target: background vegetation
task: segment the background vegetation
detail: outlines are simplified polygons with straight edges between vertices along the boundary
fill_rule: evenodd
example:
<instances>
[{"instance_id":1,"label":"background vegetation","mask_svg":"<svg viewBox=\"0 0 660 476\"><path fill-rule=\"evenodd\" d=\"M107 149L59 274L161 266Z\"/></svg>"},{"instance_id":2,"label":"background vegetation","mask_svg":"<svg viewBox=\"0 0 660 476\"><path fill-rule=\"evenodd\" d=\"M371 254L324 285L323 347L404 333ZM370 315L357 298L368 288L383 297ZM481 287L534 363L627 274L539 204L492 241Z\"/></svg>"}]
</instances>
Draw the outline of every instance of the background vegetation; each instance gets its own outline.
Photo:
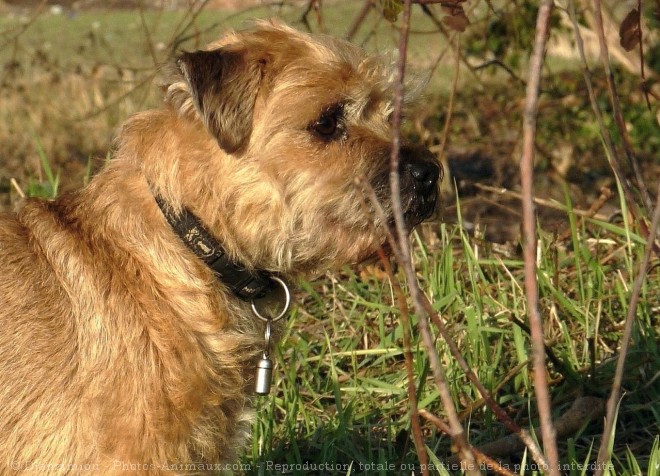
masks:
<instances>
[{"instance_id":1,"label":"background vegetation","mask_svg":"<svg viewBox=\"0 0 660 476\"><path fill-rule=\"evenodd\" d=\"M659 347L660 273L657 242L648 267L640 269L651 227L650 219L660 172L659 94L660 52L657 41L660 4L644 1L640 23L644 50L644 73L637 45L630 53L620 43L619 26L636 2L605 2L605 31L626 132L617 127L603 63L598 60L597 26L591 2L575 2L597 104L603 113L605 132L600 128L589 98L566 1L557 1L551 20L551 35L543 66L539 100L534 183L538 216L537 273L550 394L563 475L592 474L603 431L603 415L621 345L635 277L645 276L634 320L608 465L609 474L657 474L660 470L660 351ZM533 432L539 421L531 368L531 349L521 247L520 172L524 99L538 10L537 1L468 1L413 7L409 51L409 68L432 75L420 111L404 125L405 134L437 152L446 169L442 215L419 230L412 239L415 268L420 285L471 369L502 410L519 426ZM10 209L23 195L52 197L61 190L80 187L111 153L112 135L127 115L160 103L155 69L176 50L200 48L227 28L244 26L247 19L277 16L300 28L346 36L373 53L396 51L402 19L386 20L402 2L328 1L279 3L266 6L242 2L204 2L155 4L118 2L113 9L101 9L101 3L0 2L0 208ZM404 320L405 306L396 303L396 282L410 295L400 271L393 282L378 265L329 274L313 283L301 283L278 355L277 383L271 397L258 399L253 445L243 460L245 474L400 474L411 467L421 470L411 435L411 408L404 354L411 347L417 407L443 419L448 415L432 377L428 351L422 344L417 313ZM470 444L502 463L496 471L535 474L535 462L468 379L434 325L435 350L446 373L447 385ZM425 419L421 429L434 474L458 474L450 436ZM469 23L460 35L445 5L462 5ZM632 200L611 164L616 163L631 186ZM409 328L413 336L409 347L403 338ZM627 145L637 160L625 160ZM608 132L613 138L613 148L606 147Z\"/></svg>"}]
</instances>

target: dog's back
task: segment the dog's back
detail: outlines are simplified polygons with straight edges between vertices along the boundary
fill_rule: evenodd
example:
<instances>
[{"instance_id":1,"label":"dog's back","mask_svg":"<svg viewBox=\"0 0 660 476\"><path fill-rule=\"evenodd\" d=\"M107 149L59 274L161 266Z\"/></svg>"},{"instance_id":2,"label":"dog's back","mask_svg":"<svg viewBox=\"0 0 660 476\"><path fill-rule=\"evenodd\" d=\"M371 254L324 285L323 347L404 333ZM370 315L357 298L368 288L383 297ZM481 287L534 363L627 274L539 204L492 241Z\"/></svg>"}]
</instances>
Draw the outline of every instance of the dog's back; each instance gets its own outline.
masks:
<instances>
[{"instance_id":1,"label":"dog's back","mask_svg":"<svg viewBox=\"0 0 660 476\"><path fill-rule=\"evenodd\" d=\"M92 446L80 433L81 427L76 410L83 383L75 378L79 363L76 343L72 341L74 321L71 303L52 261L59 260L64 251L58 250L56 256L49 256L43 245L43 236L57 231L50 226L54 216L43 210L44 204L35 202L25 206L20 221L16 215L0 214L0 261L3 271L0 275L0 432L0 474L25 471L35 473L63 472L54 467L47 469L43 465L60 465L64 468L73 465L74 461L85 461Z\"/></svg>"}]
</instances>

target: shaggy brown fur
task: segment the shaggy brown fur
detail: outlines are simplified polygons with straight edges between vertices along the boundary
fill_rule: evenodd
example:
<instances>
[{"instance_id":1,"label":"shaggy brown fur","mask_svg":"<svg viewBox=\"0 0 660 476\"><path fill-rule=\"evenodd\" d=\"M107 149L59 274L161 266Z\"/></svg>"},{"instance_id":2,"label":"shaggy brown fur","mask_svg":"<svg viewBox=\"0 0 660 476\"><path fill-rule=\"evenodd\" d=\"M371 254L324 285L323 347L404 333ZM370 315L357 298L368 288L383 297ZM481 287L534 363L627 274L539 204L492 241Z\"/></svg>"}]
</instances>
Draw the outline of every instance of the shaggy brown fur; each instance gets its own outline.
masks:
<instances>
[{"instance_id":1,"label":"shaggy brown fur","mask_svg":"<svg viewBox=\"0 0 660 476\"><path fill-rule=\"evenodd\" d=\"M114 157L86 188L53 201L28 200L16 215L0 215L0 473L64 474L86 469L92 474L119 474L131 469L154 474L178 474L177 464L230 461L247 436L255 359L263 346L263 324L251 314L248 304L231 295L208 268L174 234L153 198L158 193L175 211L186 207L202 220L232 258L248 268L273 271L289 280L364 259L385 242L385 224L367 213L354 179L361 177L373 186L387 208L392 82L389 69L380 59L366 58L358 48L331 38L309 36L276 23L260 23L251 30L230 34L204 51L186 53L164 70L165 107L130 117L119 134ZM411 226L427 217L434 205L438 169L427 150L403 147L401 177L407 218Z\"/></svg>"}]
</instances>

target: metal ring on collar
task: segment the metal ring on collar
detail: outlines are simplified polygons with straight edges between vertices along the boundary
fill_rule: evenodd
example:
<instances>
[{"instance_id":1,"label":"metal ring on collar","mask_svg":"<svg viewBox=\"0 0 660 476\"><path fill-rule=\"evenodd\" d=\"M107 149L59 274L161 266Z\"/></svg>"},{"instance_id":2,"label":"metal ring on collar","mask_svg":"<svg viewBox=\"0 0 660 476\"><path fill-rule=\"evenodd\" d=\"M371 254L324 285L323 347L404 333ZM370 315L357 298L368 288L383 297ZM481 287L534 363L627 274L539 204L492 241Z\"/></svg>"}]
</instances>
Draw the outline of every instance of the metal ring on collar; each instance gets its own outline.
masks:
<instances>
[{"instance_id":1,"label":"metal ring on collar","mask_svg":"<svg viewBox=\"0 0 660 476\"><path fill-rule=\"evenodd\" d=\"M273 317L266 317L260 314L256 307L254 299L251 302L251 307L253 312L255 316L262 320L266 322L275 322L279 320L286 315L290 306L291 300L291 295L287 285L283 280L275 276L271 276L271 279L279 284L282 288L284 292L284 305L282 310L277 316Z\"/></svg>"}]
</instances>

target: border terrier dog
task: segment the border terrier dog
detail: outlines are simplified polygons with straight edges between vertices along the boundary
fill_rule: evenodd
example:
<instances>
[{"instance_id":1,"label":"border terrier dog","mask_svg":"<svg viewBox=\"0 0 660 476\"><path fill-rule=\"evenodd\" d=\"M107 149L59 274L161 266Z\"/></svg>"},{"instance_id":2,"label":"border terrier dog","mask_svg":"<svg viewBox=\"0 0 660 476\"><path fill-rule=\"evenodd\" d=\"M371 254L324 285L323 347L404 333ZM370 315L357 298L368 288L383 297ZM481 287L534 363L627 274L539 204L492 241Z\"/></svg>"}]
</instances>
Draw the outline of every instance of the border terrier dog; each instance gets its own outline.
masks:
<instances>
[{"instance_id":1,"label":"border terrier dog","mask_svg":"<svg viewBox=\"0 0 660 476\"><path fill-rule=\"evenodd\" d=\"M391 65L341 40L305 34L275 22L259 22L244 31L230 33L204 50L183 54L163 69L164 107L132 115L119 131L112 161L84 188L51 201L28 199L15 214L0 215L0 474L64 474L87 470L97 474L122 473L127 470L158 474L178 474L177 464L232 462L248 435L257 362L264 348L264 324L252 311L251 300L270 291L272 285L367 259L386 241L386 229L391 223L389 165L394 77ZM404 143L399 170L406 221L412 227L429 217L435 207L440 168L429 150ZM355 179L371 185L386 214L371 214Z\"/></svg>"}]
</instances>

